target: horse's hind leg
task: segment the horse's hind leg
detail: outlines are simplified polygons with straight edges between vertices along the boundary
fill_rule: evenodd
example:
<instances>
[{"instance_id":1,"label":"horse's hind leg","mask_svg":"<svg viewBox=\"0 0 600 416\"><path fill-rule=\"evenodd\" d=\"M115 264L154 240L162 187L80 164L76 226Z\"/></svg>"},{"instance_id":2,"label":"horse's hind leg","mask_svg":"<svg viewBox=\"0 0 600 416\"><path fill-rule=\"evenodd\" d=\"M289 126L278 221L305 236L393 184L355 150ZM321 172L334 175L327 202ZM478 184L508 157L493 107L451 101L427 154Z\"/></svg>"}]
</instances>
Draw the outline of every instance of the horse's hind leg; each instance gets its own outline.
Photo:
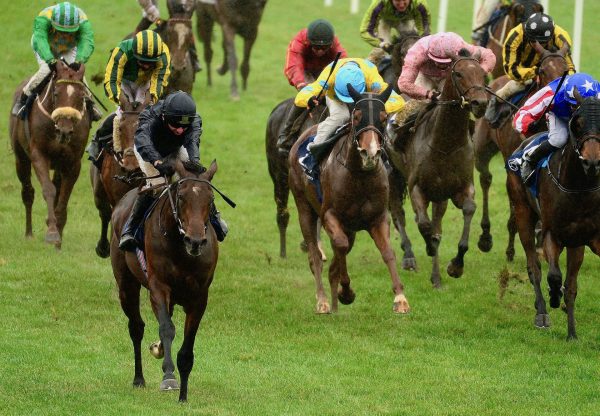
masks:
<instances>
[{"instance_id":1,"label":"horse's hind leg","mask_svg":"<svg viewBox=\"0 0 600 416\"><path fill-rule=\"evenodd\" d=\"M491 226L489 215L489 190L491 186L493 177L489 169L489 164L492 158L498 151L497 147L490 139L486 144L479 147L475 145L475 166L479 174L479 178L483 196L482 197L483 202L481 223L482 233L479 238L478 245L479 249L483 252L489 252L494 244L490 230ZM474 137L475 144L481 134ZM483 124L479 122L480 127Z\"/></svg>"},{"instance_id":2,"label":"horse's hind leg","mask_svg":"<svg viewBox=\"0 0 600 416\"><path fill-rule=\"evenodd\" d=\"M517 227L514 207L509 200L509 218L507 222L508 240L507 248L505 252L507 261L511 262L514 260L515 252L515 239L517 232Z\"/></svg>"},{"instance_id":3,"label":"horse's hind leg","mask_svg":"<svg viewBox=\"0 0 600 416\"><path fill-rule=\"evenodd\" d=\"M412 249L412 244L406 232L406 220L403 205L404 200L403 195L406 185L404 180L399 173L393 170L388 177L390 185L389 198L389 207L394 225L401 237L401 247L404 253L402 263L402 268L405 270L411 270L416 271L417 269L416 259Z\"/></svg>"},{"instance_id":4,"label":"horse's hind leg","mask_svg":"<svg viewBox=\"0 0 600 416\"><path fill-rule=\"evenodd\" d=\"M289 218L290 216L288 208L289 189L288 178L288 173L283 171L278 175L276 174L272 175L274 184L274 197L277 208L276 218L279 231L280 241L280 257L285 259L287 255L286 244L286 233L289 222Z\"/></svg>"},{"instance_id":5,"label":"horse's hind leg","mask_svg":"<svg viewBox=\"0 0 600 416\"><path fill-rule=\"evenodd\" d=\"M549 303L551 308L558 308L563 294L562 291L562 275L559 264L559 257L562 251L562 247L556 242L549 231L546 231L543 241L543 247L547 260L549 268L547 276L547 280L549 288Z\"/></svg>"},{"instance_id":6,"label":"horse's hind leg","mask_svg":"<svg viewBox=\"0 0 600 416\"><path fill-rule=\"evenodd\" d=\"M577 281L578 273L584 258L585 246L573 248L567 248L567 277L565 283L565 301L567 312L568 333L567 338L569 340L577 338L576 331L576 324L574 316L574 307L577 294Z\"/></svg>"},{"instance_id":7,"label":"horse's hind leg","mask_svg":"<svg viewBox=\"0 0 600 416\"><path fill-rule=\"evenodd\" d=\"M223 25L224 46L226 51L226 55L228 67L231 74L230 93L231 99L235 101L239 100L239 95L237 83L237 71L238 63L236 54L235 49L235 30L228 25Z\"/></svg>"},{"instance_id":8,"label":"horse's hind leg","mask_svg":"<svg viewBox=\"0 0 600 416\"><path fill-rule=\"evenodd\" d=\"M447 268L447 273L452 277L457 278L462 276L464 269L464 256L468 249L468 243L470 231L470 225L476 209L476 205L474 199L474 187L471 183L465 191L454 198L453 203L458 207L462 209L463 217L463 231L458 246L458 253L451 261Z\"/></svg>"},{"instance_id":9,"label":"horse's hind leg","mask_svg":"<svg viewBox=\"0 0 600 416\"><path fill-rule=\"evenodd\" d=\"M250 70L250 56L253 45L256 39L256 32L253 36L249 36L244 39L244 46L243 57L240 69L242 80L242 86L243 90L247 90L247 82Z\"/></svg>"},{"instance_id":10,"label":"horse's hind leg","mask_svg":"<svg viewBox=\"0 0 600 416\"><path fill-rule=\"evenodd\" d=\"M110 254L109 242L107 237L108 233L108 224L109 224L112 211L107 196L100 178L99 170L92 164L90 164L90 176L94 197L94 202L99 214L101 222L101 229L100 236L95 249L97 255L102 258L107 258Z\"/></svg>"},{"instance_id":11,"label":"horse's hind leg","mask_svg":"<svg viewBox=\"0 0 600 416\"><path fill-rule=\"evenodd\" d=\"M396 266L396 257L389 240L390 232L389 223L386 217L384 220L369 230L370 234L381 254L384 262L388 268L392 282L392 289L394 293L393 310L396 313L408 313L410 310L409 304L404 293L404 287L399 278Z\"/></svg>"},{"instance_id":12,"label":"horse's hind leg","mask_svg":"<svg viewBox=\"0 0 600 416\"><path fill-rule=\"evenodd\" d=\"M184 331L184 337L183 342L177 356L177 367L180 375L181 385L180 387L179 402L187 402L188 383L189 376L193 367L194 361L194 354L193 349L200 322L206 309L208 296L208 289L201 294L197 305L187 310Z\"/></svg>"},{"instance_id":13,"label":"horse's hind leg","mask_svg":"<svg viewBox=\"0 0 600 416\"><path fill-rule=\"evenodd\" d=\"M214 5L204 5L200 2L197 2L196 10L197 18L197 33L203 45L204 60L206 65L207 81L208 86L212 85L211 65L213 54L211 42L214 24L214 20L210 14L210 10L206 9L211 6L214 10Z\"/></svg>"},{"instance_id":14,"label":"horse's hind leg","mask_svg":"<svg viewBox=\"0 0 600 416\"><path fill-rule=\"evenodd\" d=\"M32 231L32 208L35 192L31 182L31 163L25 152L17 142L14 147L15 154L17 175L21 183L21 193L22 201L25 207L26 215L26 224L25 237L30 238L33 236Z\"/></svg>"}]
</instances>

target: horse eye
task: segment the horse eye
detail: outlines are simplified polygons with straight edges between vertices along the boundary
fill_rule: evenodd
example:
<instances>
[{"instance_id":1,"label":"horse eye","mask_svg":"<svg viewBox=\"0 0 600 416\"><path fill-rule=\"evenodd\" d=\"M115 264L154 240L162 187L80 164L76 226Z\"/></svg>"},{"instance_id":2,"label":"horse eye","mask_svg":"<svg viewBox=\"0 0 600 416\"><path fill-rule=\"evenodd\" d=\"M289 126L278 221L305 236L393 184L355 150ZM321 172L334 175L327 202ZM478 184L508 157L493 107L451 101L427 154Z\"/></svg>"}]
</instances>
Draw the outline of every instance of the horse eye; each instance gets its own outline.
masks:
<instances>
[{"instance_id":1,"label":"horse eye","mask_svg":"<svg viewBox=\"0 0 600 416\"><path fill-rule=\"evenodd\" d=\"M454 73L457 78L462 78L463 76L463 74L459 72L456 72Z\"/></svg>"}]
</instances>

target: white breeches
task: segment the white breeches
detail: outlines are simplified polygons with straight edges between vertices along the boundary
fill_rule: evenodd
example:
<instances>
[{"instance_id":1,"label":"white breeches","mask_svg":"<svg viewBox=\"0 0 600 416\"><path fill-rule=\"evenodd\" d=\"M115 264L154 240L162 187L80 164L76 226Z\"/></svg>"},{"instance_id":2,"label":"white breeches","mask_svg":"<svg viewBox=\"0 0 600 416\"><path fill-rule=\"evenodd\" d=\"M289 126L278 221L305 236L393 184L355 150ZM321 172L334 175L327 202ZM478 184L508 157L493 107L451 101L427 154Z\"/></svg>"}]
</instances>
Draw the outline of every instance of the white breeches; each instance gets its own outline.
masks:
<instances>
[{"instance_id":1,"label":"white breeches","mask_svg":"<svg viewBox=\"0 0 600 416\"><path fill-rule=\"evenodd\" d=\"M339 100L326 97L326 102L329 112L329 116L322 122L318 124L317 133L315 138L313 144L318 144L322 143L339 127L345 123L350 119L350 113L347 105Z\"/></svg>"},{"instance_id":2,"label":"white breeches","mask_svg":"<svg viewBox=\"0 0 600 416\"><path fill-rule=\"evenodd\" d=\"M158 171L151 163L144 160L138 152L134 145L134 153L138 161L140 168L145 176L153 176L160 175ZM189 156L186 149L182 146L178 151L171 154L164 158L166 160L179 160L183 162L189 161ZM156 177L158 178L147 179L146 182L145 189L155 186L160 185L165 183L164 177Z\"/></svg>"},{"instance_id":3,"label":"white breeches","mask_svg":"<svg viewBox=\"0 0 600 416\"><path fill-rule=\"evenodd\" d=\"M24 93L29 96L32 94L32 90L36 87L49 75L51 71L47 63L36 53L35 54L36 59L39 65L39 69L30 79L23 89ZM69 64L74 63L77 51L76 47L58 56L57 55L57 59L63 59Z\"/></svg>"}]
</instances>

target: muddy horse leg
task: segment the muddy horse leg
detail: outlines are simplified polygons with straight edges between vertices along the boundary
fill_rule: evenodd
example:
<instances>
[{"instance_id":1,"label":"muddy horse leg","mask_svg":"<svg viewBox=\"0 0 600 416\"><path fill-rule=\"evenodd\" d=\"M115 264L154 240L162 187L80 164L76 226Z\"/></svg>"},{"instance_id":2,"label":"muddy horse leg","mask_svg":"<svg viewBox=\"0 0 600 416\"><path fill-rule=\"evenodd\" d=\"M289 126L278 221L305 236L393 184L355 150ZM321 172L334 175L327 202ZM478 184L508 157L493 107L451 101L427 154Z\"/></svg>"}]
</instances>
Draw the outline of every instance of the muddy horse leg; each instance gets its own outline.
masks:
<instances>
[{"instance_id":1,"label":"muddy horse leg","mask_svg":"<svg viewBox=\"0 0 600 416\"><path fill-rule=\"evenodd\" d=\"M21 196L25 209L26 224L25 237L30 238L33 236L32 231L32 208L35 192L31 182L31 162L22 148L17 142L14 146L17 175L21 183Z\"/></svg>"},{"instance_id":2,"label":"muddy horse leg","mask_svg":"<svg viewBox=\"0 0 600 416\"><path fill-rule=\"evenodd\" d=\"M514 208L513 204L509 201L509 218L507 222L508 240L507 248L505 252L507 261L511 262L514 260L515 250L515 239L517 232L517 226L515 216Z\"/></svg>"},{"instance_id":3,"label":"muddy horse leg","mask_svg":"<svg viewBox=\"0 0 600 416\"><path fill-rule=\"evenodd\" d=\"M568 329L567 340L572 340L577 339L576 330L576 324L574 316L574 307L577 294L577 279L579 270L583 261L585 250L585 246L573 248L567 248L567 277L565 283L565 301L567 312L567 325Z\"/></svg>"},{"instance_id":4,"label":"muddy horse leg","mask_svg":"<svg viewBox=\"0 0 600 416\"><path fill-rule=\"evenodd\" d=\"M172 345L175 335L175 327L172 321L171 315L172 307L170 304L170 289L161 283L157 282L156 278L149 278L153 271L148 270L150 287L150 292L152 307L159 324L159 336L164 351L164 355L162 367L163 373L163 378L160 387L160 391L166 391L179 389L179 385L174 374L175 367L172 358Z\"/></svg>"},{"instance_id":5,"label":"muddy horse leg","mask_svg":"<svg viewBox=\"0 0 600 416\"><path fill-rule=\"evenodd\" d=\"M387 215L385 215L386 218L368 231L380 252L384 262L388 268L392 282L392 289L394 294L393 307L393 312L398 313L408 313L410 310L409 304L404 293L404 287L398 275L396 264L396 257L390 243L390 230Z\"/></svg>"},{"instance_id":6,"label":"muddy horse leg","mask_svg":"<svg viewBox=\"0 0 600 416\"><path fill-rule=\"evenodd\" d=\"M470 225L476 209L476 205L474 199L474 187L471 183L465 191L453 198L453 202L456 207L462 209L463 217L463 229L458 246L458 253L451 261L447 267L447 273L452 277L457 278L462 276L464 268L464 256L468 249L468 242L470 231Z\"/></svg>"},{"instance_id":7,"label":"muddy horse leg","mask_svg":"<svg viewBox=\"0 0 600 416\"><path fill-rule=\"evenodd\" d=\"M434 288L439 288L441 285L440 281L439 266L437 258L437 253L441 235L434 235L433 226L427 212L429 202L423 194L417 184L415 185L411 191L411 203L416 216L416 221L420 232L426 244L426 252L428 256L432 257L433 266L432 267L431 280Z\"/></svg>"},{"instance_id":8,"label":"muddy horse leg","mask_svg":"<svg viewBox=\"0 0 600 416\"><path fill-rule=\"evenodd\" d=\"M213 55L212 45L211 44L214 21L210 14L210 11L206 9L206 6L198 2L196 7L197 11L197 33L203 45L203 52L207 76L207 85L212 86L211 64Z\"/></svg>"},{"instance_id":9,"label":"muddy horse leg","mask_svg":"<svg viewBox=\"0 0 600 416\"><path fill-rule=\"evenodd\" d=\"M330 238L332 247L334 253L329 270L329 278L332 301L332 311L337 313L338 305L338 300L344 304L351 304L355 298L355 294L350 286L350 281L347 269L346 257L350 250L353 244L355 235L351 232L346 232L337 218L329 209L323 216L323 226ZM338 286L341 282L341 287L338 292Z\"/></svg>"},{"instance_id":10,"label":"muddy horse leg","mask_svg":"<svg viewBox=\"0 0 600 416\"><path fill-rule=\"evenodd\" d=\"M127 269L123 258L121 277L117 281L119 288L119 296L122 309L128 319L128 328L134 351L134 361L135 369L133 383L133 387L145 387L145 381L142 368L141 343L143 338L145 325L140 313L140 293L141 285Z\"/></svg>"},{"instance_id":11,"label":"muddy horse leg","mask_svg":"<svg viewBox=\"0 0 600 416\"><path fill-rule=\"evenodd\" d=\"M480 185L482 190L482 216L480 226L481 224L482 233L479 238L478 243L479 249L483 252L489 252L493 246L493 239L490 231L491 227L491 224L489 216L489 190L491 186L493 177L489 169L489 164L491 159L497 151L497 147L492 141L488 141L488 144L480 149L475 148L475 155L476 159L475 166L479 174Z\"/></svg>"},{"instance_id":12,"label":"muddy horse leg","mask_svg":"<svg viewBox=\"0 0 600 416\"><path fill-rule=\"evenodd\" d=\"M442 235L442 220L447 208L448 202L444 201L445 202L432 203L432 240L435 247L435 253L432 257L432 271L430 279L434 288L441 288L441 277L439 263L439 244L441 243Z\"/></svg>"},{"instance_id":13,"label":"muddy horse leg","mask_svg":"<svg viewBox=\"0 0 600 416\"><path fill-rule=\"evenodd\" d=\"M177 365L181 381L181 385L179 399L180 402L187 402L188 382L189 378L194 362L194 354L193 349L195 340L200 323L206 309L208 297L208 289L201 294L197 305L187 308L186 313L186 317L184 329L184 337L183 342L177 356Z\"/></svg>"},{"instance_id":14,"label":"muddy horse leg","mask_svg":"<svg viewBox=\"0 0 600 416\"><path fill-rule=\"evenodd\" d=\"M550 307L555 308L560 307L561 298L563 294L562 281L562 275L559 264L559 257L562 251L562 249L549 231L546 231L543 240L543 247L545 255L546 256L549 268L547 276L547 280L549 288L549 301Z\"/></svg>"},{"instance_id":15,"label":"muddy horse leg","mask_svg":"<svg viewBox=\"0 0 600 416\"><path fill-rule=\"evenodd\" d=\"M241 62L240 70L242 81L242 86L243 90L247 90L247 82L250 70L250 56L253 45L256 39L257 33L244 38L244 47L242 63Z\"/></svg>"},{"instance_id":16,"label":"muddy horse leg","mask_svg":"<svg viewBox=\"0 0 600 416\"><path fill-rule=\"evenodd\" d=\"M108 233L108 224L109 224L112 211L111 207L108 201L108 197L105 190L100 177L100 172L96 166L90 163L90 176L94 197L94 202L99 214L101 222L101 229L100 236L95 249L97 255L102 258L107 258L110 254L109 242L107 237Z\"/></svg>"},{"instance_id":17,"label":"muddy horse leg","mask_svg":"<svg viewBox=\"0 0 600 416\"><path fill-rule=\"evenodd\" d=\"M79 160L72 165L67 168L61 170L60 173L55 172L55 176L59 176L59 181L57 184L61 187L57 188L57 196L55 210L57 225L61 238L61 240L67 219L67 206L74 186L79 176L81 166ZM60 249L60 243L56 245Z\"/></svg>"},{"instance_id":18,"label":"muddy horse leg","mask_svg":"<svg viewBox=\"0 0 600 416\"><path fill-rule=\"evenodd\" d=\"M402 195L406 186L404 181L400 174L393 170L388 177L390 185L389 207L394 225L401 237L401 248L403 251L402 268L405 270L411 270L416 271L417 269L416 259L412 249L412 244L406 232L406 223L405 212L403 206L404 199Z\"/></svg>"},{"instance_id":19,"label":"muddy horse leg","mask_svg":"<svg viewBox=\"0 0 600 416\"><path fill-rule=\"evenodd\" d=\"M41 155L37 149L31 149L31 162L37 177L42 187L42 193L47 206L47 218L46 222L48 228L46 233L45 240L47 243L59 246L61 242L61 239L59 231L57 227L57 220L55 214L54 205L57 191L54 185L50 179L50 169L49 162Z\"/></svg>"}]
</instances>

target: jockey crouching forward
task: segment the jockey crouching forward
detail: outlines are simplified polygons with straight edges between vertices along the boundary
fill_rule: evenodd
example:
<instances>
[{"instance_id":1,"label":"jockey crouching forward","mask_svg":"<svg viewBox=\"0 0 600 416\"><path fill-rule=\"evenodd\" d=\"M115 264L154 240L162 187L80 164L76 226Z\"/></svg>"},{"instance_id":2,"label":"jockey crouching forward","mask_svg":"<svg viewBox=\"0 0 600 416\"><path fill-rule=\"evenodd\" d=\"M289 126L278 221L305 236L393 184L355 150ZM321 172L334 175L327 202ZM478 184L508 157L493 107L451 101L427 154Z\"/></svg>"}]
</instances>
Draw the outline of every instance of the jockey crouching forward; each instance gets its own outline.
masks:
<instances>
[{"instance_id":1,"label":"jockey crouching forward","mask_svg":"<svg viewBox=\"0 0 600 416\"><path fill-rule=\"evenodd\" d=\"M568 123L573 113L577 108L577 101L574 94L576 89L582 98L600 96L600 83L589 74L579 73L567 77L562 86L557 90L560 78L553 81L529 98L517 112L513 120L513 126L515 130L524 135L535 129L539 123L547 123L548 133L548 140L544 140L537 146L529 148L523 155L521 162L521 176L525 184L529 185L534 176L533 174L539 161L554 151L564 147L569 137Z\"/></svg>"},{"instance_id":2,"label":"jockey crouching forward","mask_svg":"<svg viewBox=\"0 0 600 416\"><path fill-rule=\"evenodd\" d=\"M350 84L358 93L371 92L379 92L384 90L389 86L383 80L373 63L367 60L359 58L345 58L338 61L337 67L332 70L333 63L329 64L321 73L317 80L303 88L295 97L295 106L312 110L318 104L320 97L324 96L330 115L322 122L318 124L317 133L313 142L307 148L314 154L311 149L322 143L339 127L349 121L350 117L349 105L354 103L346 85ZM385 109L388 114L400 111L404 104L404 100L393 91L385 104Z\"/></svg>"},{"instance_id":3,"label":"jockey crouching forward","mask_svg":"<svg viewBox=\"0 0 600 416\"><path fill-rule=\"evenodd\" d=\"M12 113L23 119L27 118L28 110L36 97L45 85L44 81L55 71L57 60L62 59L74 70L79 70L80 66L88 61L94 50L94 34L90 23L85 13L79 8L68 2L64 2L48 7L41 11L34 20L31 44L40 69L33 75L24 87L20 98L12 109ZM86 106L90 112L93 121L99 120L102 116L101 111L96 107L88 93L86 97ZM88 85L84 77L84 84Z\"/></svg>"},{"instance_id":4,"label":"jockey crouching forward","mask_svg":"<svg viewBox=\"0 0 600 416\"><path fill-rule=\"evenodd\" d=\"M178 91L169 95L163 100L152 106L145 109L139 116L139 125L135 135L134 152L143 173L148 177L159 176L147 180L146 186L138 194L128 219L124 227L119 244L120 249L128 251L134 251L138 244L134 237L134 233L156 196L150 189L165 183L165 176L170 176L174 174L174 162L177 160L194 165L197 169L201 171L199 148L202 131L202 119L196 112L196 106L192 97L184 92ZM228 231L227 227L213 203L211 209L210 220L220 242L223 240Z\"/></svg>"}]
</instances>

